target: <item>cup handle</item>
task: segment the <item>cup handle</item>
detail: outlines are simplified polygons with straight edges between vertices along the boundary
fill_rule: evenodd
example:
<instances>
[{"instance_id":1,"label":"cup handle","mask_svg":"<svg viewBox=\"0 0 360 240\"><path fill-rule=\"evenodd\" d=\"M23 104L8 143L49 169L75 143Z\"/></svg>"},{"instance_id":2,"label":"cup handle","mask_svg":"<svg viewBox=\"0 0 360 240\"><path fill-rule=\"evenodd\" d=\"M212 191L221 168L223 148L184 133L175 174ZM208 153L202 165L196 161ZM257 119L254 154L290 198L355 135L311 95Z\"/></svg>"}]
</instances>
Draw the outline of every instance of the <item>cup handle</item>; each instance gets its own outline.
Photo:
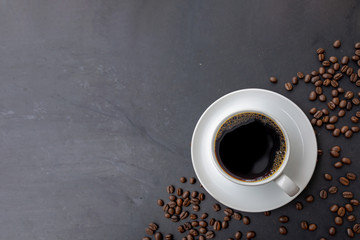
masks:
<instances>
[{"instance_id":1,"label":"cup handle","mask_svg":"<svg viewBox=\"0 0 360 240\"><path fill-rule=\"evenodd\" d=\"M284 174L283 174L275 180L275 183L286 193L291 197L292 197L298 193L300 189L297 184L286 175Z\"/></svg>"}]
</instances>

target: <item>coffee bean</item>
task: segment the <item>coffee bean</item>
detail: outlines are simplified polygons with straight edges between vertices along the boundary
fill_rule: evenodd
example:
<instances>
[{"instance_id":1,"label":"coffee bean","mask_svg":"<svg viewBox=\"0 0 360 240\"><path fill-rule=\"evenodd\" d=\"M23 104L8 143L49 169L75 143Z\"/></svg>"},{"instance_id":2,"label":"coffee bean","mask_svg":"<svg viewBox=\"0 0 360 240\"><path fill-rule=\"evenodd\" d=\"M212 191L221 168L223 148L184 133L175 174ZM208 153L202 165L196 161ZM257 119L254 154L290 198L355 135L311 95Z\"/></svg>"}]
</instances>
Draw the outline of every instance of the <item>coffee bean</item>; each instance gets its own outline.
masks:
<instances>
[{"instance_id":1,"label":"coffee bean","mask_svg":"<svg viewBox=\"0 0 360 240\"><path fill-rule=\"evenodd\" d=\"M279 233L282 235L286 235L287 234L287 230L286 227L282 226L279 228Z\"/></svg>"},{"instance_id":2,"label":"coffee bean","mask_svg":"<svg viewBox=\"0 0 360 240\"><path fill-rule=\"evenodd\" d=\"M232 217L236 220L240 221L242 217L240 213L236 212L235 212Z\"/></svg>"},{"instance_id":3,"label":"coffee bean","mask_svg":"<svg viewBox=\"0 0 360 240\"><path fill-rule=\"evenodd\" d=\"M309 195L305 198L306 202L308 202L310 203L314 201L314 196L313 195Z\"/></svg>"},{"instance_id":4,"label":"coffee bean","mask_svg":"<svg viewBox=\"0 0 360 240\"><path fill-rule=\"evenodd\" d=\"M291 83L290 82L286 82L288 83L285 83L285 89L288 91L292 91L293 87Z\"/></svg>"},{"instance_id":5,"label":"coffee bean","mask_svg":"<svg viewBox=\"0 0 360 240\"><path fill-rule=\"evenodd\" d=\"M316 50L317 54L320 54L325 52L325 49L321 48L319 48Z\"/></svg>"},{"instance_id":6,"label":"coffee bean","mask_svg":"<svg viewBox=\"0 0 360 240\"><path fill-rule=\"evenodd\" d=\"M352 205L348 203L348 204L345 205L345 208L348 213L353 212L353 206Z\"/></svg>"},{"instance_id":7,"label":"coffee bean","mask_svg":"<svg viewBox=\"0 0 360 240\"><path fill-rule=\"evenodd\" d=\"M206 234L206 239L211 239L215 237L215 233L212 231L208 231Z\"/></svg>"},{"instance_id":8,"label":"coffee bean","mask_svg":"<svg viewBox=\"0 0 360 240\"><path fill-rule=\"evenodd\" d=\"M329 124L330 122L332 124L337 122L338 121L338 117L336 116L331 116L329 120Z\"/></svg>"},{"instance_id":9,"label":"coffee bean","mask_svg":"<svg viewBox=\"0 0 360 240\"><path fill-rule=\"evenodd\" d=\"M164 201L162 199L158 199L157 202L158 205L160 206L164 206Z\"/></svg>"},{"instance_id":10,"label":"coffee bean","mask_svg":"<svg viewBox=\"0 0 360 240\"><path fill-rule=\"evenodd\" d=\"M199 234L199 233L196 229L192 229L189 231L189 235L190 234L193 236L198 236Z\"/></svg>"},{"instance_id":11,"label":"coffee bean","mask_svg":"<svg viewBox=\"0 0 360 240\"><path fill-rule=\"evenodd\" d=\"M189 191L185 191L182 195L182 196L184 199L189 197L190 196L190 192Z\"/></svg>"},{"instance_id":12,"label":"coffee bean","mask_svg":"<svg viewBox=\"0 0 360 240\"><path fill-rule=\"evenodd\" d=\"M228 226L228 221L223 221L221 225L222 225L222 229L227 229L229 225Z\"/></svg>"},{"instance_id":13,"label":"coffee bean","mask_svg":"<svg viewBox=\"0 0 360 240\"><path fill-rule=\"evenodd\" d=\"M328 192L331 194L335 194L338 190L336 186L331 186L330 188L329 186Z\"/></svg>"},{"instance_id":14,"label":"coffee bean","mask_svg":"<svg viewBox=\"0 0 360 240\"><path fill-rule=\"evenodd\" d=\"M326 190L321 190L319 196L320 194L320 198L325 199L326 199L328 195Z\"/></svg>"},{"instance_id":15,"label":"coffee bean","mask_svg":"<svg viewBox=\"0 0 360 240\"><path fill-rule=\"evenodd\" d=\"M353 193L349 191L346 191L342 193L342 196L347 199L352 199L353 197Z\"/></svg>"},{"instance_id":16,"label":"coffee bean","mask_svg":"<svg viewBox=\"0 0 360 240\"><path fill-rule=\"evenodd\" d=\"M237 240L241 239L242 235L243 234L239 231L238 230L235 234L235 239Z\"/></svg>"},{"instance_id":17,"label":"coffee bean","mask_svg":"<svg viewBox=\"0 0 360 240\"><path fill-rule=\"evenodd\" d=\"M171 215L173 215L175 213L175 209L171 207L168 209L168 213Z\"/></svg>"},{"instance_id":18,"label":"coffee bean","mask_svg":"<svg viewBox=\"0 0 360 240\"><path fill-rule=\"evenodd\" d=\"M168 213L165 213L164 216L166 218L170 218L172 216Z\"/></svg>"},{"instance_id":19,"label":"coffee bean","mask_svg":"<svg viewBox=\"0 0 360 240\"><path fill-rule=\"evenodd\" d=\"M356 56L360 56L360 50L356 50L355 53Z\"/></svg>"},{"instance_id":20,"label":"coffee bean","mask_svg":"<svg viewBox=\"0 0 360 240\"><path fill-rule=\"evenodd\" d=\"M189 212L187 211L185 211L180 214L180 219L183 220L185 219L189 216Z\"/></svg>"},{"instance_id":21,"label":"coffee bean","mask_svg":"<svg viewBox=\"0 0 360 240\"><path fill-rule=\"evenodd\" d=\"M337 212L339 208L340 207L336 204L334 204L330 207L330 211L333 212Z\"/></svg>"},{"instance_id":22,"label":"coffee bean","mask_svg":"<svg viewBox=\"0 0 360 240\"><path fill-rule=\"evenodd\" d=\"M255 237L256 235L257 234L253 231L249 231L248 233L247 231L246 237L247 239L251 239Z\"/></svg>"},{"instance_id":23,"label":"coffee bean","mask_svg":"<svg viewBox=\"0 0 360 240\"><path fill-rule=\"evenodd\" d=\"M216 220L213 218L211 218L209 222L209 225L212 226L213 226Z\"/></svg>"},{"instance_id":24,"label":"coffee bean","mask_svg":"<svg viewBox=\"0 0 360 240\"><path fill-rule=\"evenodd\" d=\"M332 175L327 173L324 174L324 179L328 181L331 181L332 179Z\"/></svg>"},{"instance_id":25,"label":"coffee bean","mask_svg":"<svg viewBox=\"0 0 360 240\"><path fill-rule=\"evenodd\" d=\"M320 87L316 87L315 92L317 95L321 95L323 92L322 88Z\"/></svg>"},{"instance_id":26,"label":"coffee bean","mask_svg":"<svg viewBox=\"0 0 360 240\"><path fill-rule=\"evenodd\" d=\"M360 130L360 128L358 126L355 126L351 127L352 132L355 133L359 132Z\"/></svg>"},{"instance_id":27,"label":"coffee bean","mask_svg":"<svg viewBox=\"0 0 360 240\"><path fill-rule=\"evenodd\" d=\"M280 216L279 218L279 222L283 223L287 223L289 220L288 216Z\"/></svg>"},{"instance_id":28,"label":"coffee bean","mask_svg":"<svg viewBox=\"0 0 360 240\"><path fill-rule=\"evenodd\" d=\"M322 120L317 120L316 122L316 126L321 127L323 123Z\"/></svg>"},{"instance_id":29,"label":"coffee bean","mask_svg":"<svg viewBox=\"0 0 360 240\"><path fill-rule=\"evenodd\" d=\"M354 93L351 91L347 91L344 96L346 99L352 99L354 97Z\"/></svg>"},{"instance_id":30,"label":"coffee bean","mask_svg":"<svg viewBox=\"0 0 360 240\"><path fill-rule=\"evenodd\" d=\"M208 225L206 221L199 221L199 226L203 227L207 227Z\"/></svg>"},{"instance_id":31,"label":"coffee bean","mask_svg":"<svg viewBox=\"0 0 360 240\"><path fill-rule=\"evenodd\" d=\"M349 60L349 57L347 56L343 56L343 58L341 60L341 64L344 65L348 64Z\"/></svg>"},{"instance_id":32,"label":"coffee bean","mask_svg":"<svg viewBox=\"0 0 360 240\"><path fill-rule=\"evenodd\" d=\"M332 78L332 74L328 73L324 73L323 75L322 73L322 77L325 79L329 79Z\"/></svg>"},{"instance_id":33,"label":"coffee bean","mask_svg":"<svg viewBox=\"0 0 360 240\"><path fill-rule=\"evenodd\" d=\"M242 219L244 224L246 225L250 224L250 218L246 216L245 215Z\"/></svg>"},{"instance_id":34,"label":"coffee bean","mask_svg":"<svg viewBox=\"0 0 360 240\"><path fill-rule=\"evenodd\" d=\"M303 79L304 78L304 74L301 72L297 72L297 76L299 79Z\"/></svg>"},{"instance_id":35,"label":"coffee bean","mask_svg":"<svg viewBox=\"0 0 360 240\"><path fill-rule=\"evenodd\" d=\"M196 212L200 211L200 206L196 204L197 205L193 205L192 209L194 209L192 210Z\"/></svg>"},{"instance_id":36,"label":"coffee bean","mask_svg":"<svg viewBox=\"0 0 360 240\"><path fill-rule=\"evenodd\" d=\"M317 225L315 224L310 224L308 229L310 230L308 231L315 231L317 229Z\"/></svg>"},{"instance_id":37,"label":"coffee bean","mask_svg":"<svg viewBox=\"0 0 360 240\"><path fill-rule=\"evenodd\" d=\"M292 76L292 83L293 85L297 85L298 83L298 78L294 76L293 78Z\"/></svg>"},{"instance_id":38,"label":"coffee bean","mask_svg":"<svg viewBox=\"0 0 360 240\"><path fill-rule=\"evenodd\" d=\"M332 98L333 97L337 97L339 93L338 92L338 91L334 89L334 90L331 91Z\"/></svg>"},{"instance_id":39,"label":"coffee bean","mask_svg":"<svg viewBox=\"0 0 360 240\"><path fill-rule=\"evenodd\" d=\"M221 225L220 221L215 221L214 226L213 224L213 229L216 231L220 231L221 229Z\"/></svg>"},{"instance_id":40,"label":"coffee bean","mask_svg":"<svg viewBox=\"0 0 360 240\"><path fill-rule=\"evenodd\" d=\"M151 235L155 234L154 233L154 230L150 229L152 228L147 227L145 230L146 234Z\"/></svg>"},{"instance_id":41,"label":"coffee bean","mask_svg":"<svg viewBox=\"0 0 360 240\"><path fill-rule=\"evenodd\" d=\"M347 65L343 65L340 70L343 74L344 73L348 70L349 66Z\"/></svg>"},{"instance_id":42,"label":"coffee bean","mask_svg":"<svg viewBox=\"0 0 360 240\"><path fill-rule=\"evenodd\" d=\"M271 83L277 83L277 81L278 81L276 77L270 77L269 79Z\"/></svg>"},{"instance_id":43,"label":"coffee bean","mask_svg":"<svg viewBox=\"0 0 360 240\"><path fill-rule=\"evenodd\" d=\"M178 196L182 196L183 192L184 191L180 188L177 189L177 194Z\"/></svg>"},{"instance_id":44,"label":"coffee bean","mask_svg":"<svg viewBox=\"0 0 360 240\"><path fill-rule=\"evenodd\" d=\"M172 234L168 234L165 236L165 240L173 240L173 235Z\"/></svg>"},{"instance_id":45,"label":"coffee bean","mask_svg":"<svg viewBox=\"0 0 360 240\"><path fill-rule=\"evenodd\" d=\"M208 214L207 213L203 213L200 218L202 219L206 219L208 216Z\"/></svg>"},{"instance_id":46,"label":"coffee bean","mask_svg":"<svg viewBox=\"0 0 360 240\"><path fill-rule=\"evenodd\" d=\"M306 73L304 80L305 83L309 83L311 80L311 75L307 74Z\"/></svg>"},{"instance_id":47,"label":"coffee bean","mask_svg":"<svg viewBox=\"0 0 360 240\"><path fill-rule=\"evenodd\" d=\"M346 71L346 75L349 76L354 72L354 69L351 67L349 67Z\"/></svg>"},{"instance_id":48,"label":"coffee bean","mask_svg":"<svg viewBox=\"0 0 360 240\"><path fill-rule=\"evenodd\" d=\"M346 174L347 179L352 180L352 181L356 180L356 176L357 177L355 173L352 173L350 172Z\"/></svg>"},{"instance_id":49,"label":"coffee bean","mask_svg":"<svg viewBox=\"0 0 360 240\"><path fill-rule=\"evenodd\" d=\"M183 204L183 199L181 198L179 198L176 200L177 206L181 207Z\"/></svg>"},{"instance_id":50,"label":"coffee bean","mask_svg":"<svg viewBox=\"0 0 360 240\"><path fill-rule=\"evenodd\" d=\"M169 207L173 208L177 206L177 203L174 201L169 201L168 203Z\"/></svg>"},{"instance_id":51,"label":"coffee bean","mask_svg":"<svg viewBox=\"0 0 360 240\"><path fill-rule=\"evenodd\" d=\"M360 205L360 204L359 200L355 199L351 199L350 202L353 206L357 206Z\"/></svg>"},{"instance_id":52,"label":"coffee bean","mask_svg":"<svg viewBox=\"0 0 360 240\"><path fill-rule=\"evenodd\" d=\"M310 121L313 126L316 125L317 119L314 118Z\"/></svg>"},{"instance_id":53,"label":"coffee bean","mask_svg":"<svg viewBox=\"0 0 360 240\"><path fill-rule=\"evenodd\" d=\"M327 72L332 75L336 74L335 73L335 69L331 68L327 69Z\"/></svg>"},{"instance_id":54,"label":"coffee bean","mask_svg":"<svg viewBox=\"0 0 360 240\"><path fill-rule=\"evenodd\" d=\"M337 145L333 146L331 149L332 151L341 152L341 147Z\"/></svg>"},{"instance_id":55,"label":"coffee bean","mask_svg":"<svg viewBox=\"0 0 360 240\"><path fill-rule=\"evenodd\" d=\"M351 58L352 60L356 62L357 61L360 59L360 57L355 55L354 54Z\"/></svg>"},{"instance_id":56,"label":"coffee bean","mask_svg":"<svg viewBox=\"0 0 360 240\"><path fill-rule=\"evenodd\" d=\"M318 54L318 59L320 62L324 61L325 57L325 55L323 54Z\"/></svg>"},{"instance_id":57,"label":"coffee bean","mask_svg":"<svg viewBox=\"0 0 360 240\"><path fill-rule=\"evenodd\" d=\"M185 198L183 201L183 206L188 207L191 203L191 202L189 198Z\"/></svg>"},{"instance_id":58,"label":"coffee bean","mask_svg":"<svg viewBox=\"0 0 360 240\"><path fill-rule=\"evenodd\" d=\"M185 230L187 231L188 230L192 228L192 226L190 222L185 222L187 223L183 223L185 224L183 225Z\"/></svg>"},{"instance_id":59,"label":"coffee bean","mask_svg":"<svg viewBox=\"0 0 360 240\"><path fill-rule=\"evenodd\" d=\"M341 45L341 44L340 40L336 40L333 44L334 49L335 48L339 48Z\"/></svg>"},{"instance_id":60,"label":"coffee bean","mask_svg":"<svg viewBox=\"0 0 360 240\"><path fill-rule=\"evenodd\" d=\"M342 217L336 216L334 220L335 224L338 225L342 225L343 224L343 220Z\"/></svg>"},{"instance_id":61,"label":"coffee bean","mask_svg":"<svg viewBox=\"0 0 360 240\"><path fill-rule=\"evenodd\" d=\"M322 117L323 116L323 112L319 110L314 114L314 118L318 119Z\"/></svg>"},{"instance_id":62,"label":"coffee bean","mask_svg":"<svg viewBox=\"0 0 360 240\"><path fill-rule=\"evenodd\" d=\"M181 177L180 180L181 183L184 183L188 180L184 177Z\"/></svg>"},{"instance_id":63,"label":"coffee bean","mask_svg":"<svg viewBox=\"0 0 360 240\"><path fill-rule=\"evenodd\" d=\"M178 222L180 220L179 217L180 216L174 215L172 216L171 217L171 221L174 222Z\"/></svg>"},{"instance_id":64,"label":"coffee bean","mask_svg":"<svg viewBox=\"0 0 360 240\"><path fill-rule=\"evenodd\" d=\"M347 101L345 100L341 100L339 104L340 109L341 108L345 108L346 107Z\"/></svg>"},{"instance_id":65,"label":"coffee bean","mask_svg":"<svg viewBox=\"0 0 360 240\"><path fill-rule=\"evenodd\" d=\"M332 100L332 101L336 106L339 105L340 99L339 101L339 97L334 97Z\"/></svg>"},{"instance_id":66,"label":"coffee bean","mask_svg":"<svg viewBox=\"0 0 360 240\"><path fill-rule=\"evenodd\" d=\"M323 150L319 149L318 149L317 153L318 151L318 156L322 156L323 154Z\"/></svg>"},{"instance_id":67,"label":"coffee bean","mask_svg":"<svg viewBox=\"0 0 360 240\"><path fill-rule=\"evenodd\" d=\"M193 177L192 176L189 180L190 185L191 184L195 184L196 183L196 179Z\"/></svg>"},{"instance_id":68,"label":"coffee bean","mask_svg":"<svg viewBox=\"0 0 360 240\"><path fill-rule=\"evenodd\" d=\"M360 87L360 80L357 80L355 83L356 86L359 87ZM360 60L359 61L360 63Z\"/></svg>"},{"instance_id":69,"label":"coffee bean","mask_svg":"<svg viewBox=\"0 0 360 240\"><path fill-rule=\"evenodd\" d=\"M360 118L360 111L359 111L357 112L356 112L355 116Z\"/></svg>"},{"instance_id":70,"label":"coffee bean","mask_svg":"<svg viewBox=\"0 0 360 240\"><path fill-rule=\"evenodd\" d=\"M347 232L346 230L347 234L347 236L351 238L355 237L354 236L354 233L352 229L351 228L347 228Z\"/></svg>"},{"instance_id":71,"label":"coffee bean","mask_svg":"<svg viewBox=\"0 0 360 240\"><path fill-rule=\"evenodd\" d=\"M356 220L356 217L353 215L348 215L347 217L347 221L352 222Z\"/></svg>"},{"instance_id":72,"label":"coffee bean","mask_svg":"<svg viewBox=\"0 0 360 240\"><path fill-rule=\"evenodd\" d=\"M192 227L196 228L197 227L199 226L199 222L195 220L191 222Z\"/></svg>"},{"instance_id":73,"label":"coffee bean","mask_svg":"<svg viewBox=\"0 0 360 240\"><path fill-rule=\"evenodd\" d=\"M297 202L295 206L297 210L302 210L303 208L303 206L301 202Z\"/></svg>"},{"instance_id":74,"label":"coffee bean","mask_svg":"<svg viewBox=\"0 0 360 240\"><path fill-rule=\"evenodd\" d=\"M342 111L341 109L338 113L338 117L341 117L345 116L346 112L346 111L342 109Z\"/></svg>"},{"instance_id":75,"label":"coffee bean","mask_svg":"<svg viewBox=\"0 0 360 240\"><path fill-rule=\"evenodd\" d=\"M346 211L344 207L340 207L337 212L338 216L343 217L345 215Z\"/></svg>"},{"instance_id":76,"label":"coffee bean","mask_svg":"<svg viewBox=\"0 0 360 240\"><path fill-rule=\"evenodd\" d=\"M335 158L337 158L341 155L340 154L338 151L332 150L331 149L330 154L331 156ZM340 132L340 129L339 130Z\"/></svg>"},{"instance_id":77,"label":"coffee bean","mask_svg":"<svg viewBox=\"0 0 360 240\"><path fill-rule=\"evenodd\" d=\"M176 196L172 195L170 195L169 198L170 201L175 201L176 200Z\"/></svg>"},{"instance_id":78,"label":"coffee bean","mask_svg":"<svg viewBox=\"0 0 360 240\"><path fill-rule=\"evenodd\" d=\"M332 226L332 227L329 228L329 235L334 236L336 233L336 228Z\"/></svg>"},{"instance_id":79,"label":"coffee bean","mask_svg":"<svg viewBox=\"0 0 360 240\"><path fill-rule=\"evenodd\" d=\"M207 230L205 227L201 227L200 229L199 227L199 232L202 234L206 234Z\"/></svg>"},{"instance_id":80,"label":"coffee bean","mask_svg":"<svg viewBox=\"0 0 360 240\"><path fill-rule=\"evenodd\" d=\"M167 187L167 193L171 194L174 193L175 189L174 186L170 185Z\"/></svg>"},{"instance_id":81,"label":"coffee bean","mask_svg":"<svg viewBox=\"0 0 360 240\"><path fill-rule=\"evenodd\" d=\"M313 107L315 108L311 108L309 111L310 114L313 115L317 112L317 108Z\"/></svg>"},{"instance_id":82,"label":"coffee bean","mask_svg":"<svg viewBox=\"0 0 360 240\"><path fill-rule=\"evenodd\" d=\"M349 131L349 127L345 125L346 126L342 126L340 130L343 135L348 129ZM343 163L344 163L344 162L343 161Z\"/></svg>"},{"instance_id":83,"label":"coffee bean","mask_svg":"<svg viewBox=\"0 0 360 240\"><path fill-rule=\"evenodd\" d=\"M182 209L180 206L176 206L175 209L175 214L179 215L181 213Z\"/></svg>"},{"instance_id":84,"label":"coffee bean","mask_svg":"<svg viewBox=\"0 0 360 240\"><path fill-rule=\"evenodd\" d=\"M354 133L350 130L349 130L344 134L346 138L351 138L353 134Z\"/></svg>"},{"instance_id":85,"label":"coffee bean","mask_svg":"<svg viewBox=\"0 0 360 240\"><path fill-rule=\"evenodd\" d=\"M200 193L198 198L201 202L202 201L205 199L205 194L204 193Z\"/></svg>"},{"instance_id":86,"label":"coffee bean","mask_svg":"<svg viewBox=\"0 0 360 240\"><path fill-rule=\"evenodd\" d=\"M191 194L192 199L193 198L196 198L198 196L198 192L197 191L193 191Z\"/></svg>"},{"instance_id":87,"label":"coffee bean","mask_svg":"<svg viewBox=\"0 0 360 240\"><path fill-rule=\"evenodd\" d=\"M335 63L333 66L333 68L336 72L337 71L340 69L340 64L339 63Z\"/></svg>"},{"instance_id":88,"label":"coffee bean","mask_svg":"<svg viewBox=\"0 0 360 240\"><path fill-rule=\"evenodd\" d=\"M224 212L225 214L225 215L229 216L233 215L234 211L230 208L225 208Z\"/></svg>"},{"instance_id":89,"label":"coffee bean","mask_svg":"<svg viewBox=\"0 0 360 240\"><path fill-rule=\"evenodd\" d=\"M326 102L327 99L325 95L323 94L322 93L319 97L319 101L322 102Z\"/></svg>"},{"instance_id":90,"label":"coffee bean","mask_svg":"<svg viewBox=\"0 0 360 240\"><path fill-rule=\"evenodd\" d=\"M317 97L317 95L315 91L311 91L309 96L309 100L311 101L315 101Z\"/></svg>"},{"instance_id":91,"label":"coffee bean","mask_svg":"<svg viewBox=\"0 0 360 240\"><path fill-rule=\"evenodd\" d=\"M334 129L333 134L334 137L338 137L340 134L340 130L341 129L338 128Z\"/></svg>"},{"instance_id":92,"label":"coffee bean","mask_svg":"<svg viewBox=\"0 0 360 240\"><path fill-rule=\"evenodd\" d=\"M331 65L330 61L326 61L328 60L324 61L323 60L322 65L325 67L327 67Z\"/></svg>"},{"instance_id":93,"label":"coffee bean","mask_svg":"<svg viewBox=\"0 0 360 240\"><path fill-rule=\"evenodd\" d=\"M341 168L343 165L340 161L335 163L334 162L334 167L337 168Z\"/></svg>"},{"instance_id":94,"label":"coffee bean","mask_svg":"<svg viewBox=\"0 0 360 240\"><path fill-rule=\"evenodd\" d=\"M313 77L312 77L310 81L312 82L310 83L316 84L314 83L320 80L320 77L319 76L315 76ZM324 71L325 73L325 68Z\"/></svg>"},{"instance_id":95,"label":"coffee bean","mask_svg":"<svg viewBox=\"0 0 360 240\"><path fill-rule=\"evenodd\" d=\"M196 205L200 204L200 200L196 198L191 198L191 204Z\"/></svg>"},{"instance_id":96,"label":"coffee bean","mask_svg":"<svg viewBox=\"0 0 360 240\"><path fill-rule=\"evenodd\" d=\"M355 43L354 47L356 48L354 49L359 49L360 47L360 42L356 42L358 43Z\"/></svg>"},{"instance_id":97,"label":"coffee bean","mask_svg":"<svg viewBox=\"0 0 360 240\"><path fill-rule=\"evenodd\" d=\"M329 60L331 63L335 63L339 61L338 60L337 57L333 56L332 55L329 59Z\"/></svg>"},{"instance_id":98,"label":"coffee bean","mask_svg":"<svg viewBox=\"0 0 360 240\"><path fill-rule=\"evenodd\" d=\"M142 240L151 240L151 238L147 237L143 237Z\"/></svg>"},{"instance_id":99,"label":"coffee bean","mask_svg":"<svg viewBox=\"0 0 360 240\"><path fill-rule=\"evenodd\" d=\"M341 160L342 163L349 165L351 164L351 159L347 157L343 157Z\"/></svg>"},{"instance_id":100,"label":"coffee bean","mask_svg":"<svg viewBox=\"0 0 360 240\"><path fill-rule=\"evenodd\" d=\"M270 216L271 214L271 212L269 211L265 211L264 214L266 216Z\"/></svg>"},{"instance_id":101,"label":"coffee bean","mask_svg":"<svg viewBox=\"0 0 360 240\"><path fill-rule=\"evenodd\" d=\"M219 204L214 204L213 206L213 210L216 212L220 211L221 208Z\"/></svg>"},{"instance_id":102,"label":"coffee bean","mask_svg":"<svg viewBox=\"0 0 360 240\"><path fill-rule=\"evenodd\" d=\"M301 221L300 225L301 227L301 229L306 230L308 229L308 223L305 221Z\"/></svg>"},{"instance_id":103,"label":"coffee bean","mask_svg":"<svg viewBox=\"0 0 360 240\"><path fill-rule=\"evenodd\" d=\"M351 120L353 123L358 123L359 122L359 118L355 117L357 116L353 116L352 115Z\"/></svg>"},{"instance_id":104,"label":"coffee bean","mask_svg":"<svg viewBox=\"0 0 360 240\"><path fill-rule=\"evenodd\" d=\"M354 83L358 80L358 75L356 73L352 73L350 76L350 80L353 84Z\"/></svg>"},{"instance_id":105,"label":"coffee bean","mask_svg":"<svg viewBox=\"0 0 360 240\"><path fill-rule=\"evenodd\" d=\"M330 101L331 102L327 102L329 103L327 104L329 109L332 110L334 110L336 108L336 104L335 106L334 102Z\"/></svg>"},{"instance_id":106,"label":"coffee bean","mask_svg":"<svg viewBox=\"0 0 360 240\"><path fill-rule=\"evenodd\" d=\"M154 238L155 236L155 240L163 240L163 236L162 233L158 232L156 234L155 232Z\"/></svg>"},{"instance_id":107,"label":"coffee bean","mask_svg":"<svg viewBox=\"0 0 360 240\"><path fill-rule=\"evenodd\" d=\"M360 105L360 100L357 98L353 98L352 101L353 104L357 106L358 105Z\"/></svg>"},{"instance_id":108,"label":"coffee bean","mask_svg":"<svg viewBox=\"0 0 360 240\"><path fill-rule=\"evenodd\" d=\"M359 225L358 223L354 225L352 230L356 233L359 234L360 232L360 223Z\"/></svg>"},{"instance_id":109,"label":"coffee bean","mask_svg":"<svg viewBox=\"0 0 360 240\"><path fill-rule=\"evenodd\" d=\"M184 233L185 231L185 230L183 226L184 225L179 225L181 226L178 226L177 230L179 231L177 232Z\"/></svg>"}]
</instances>

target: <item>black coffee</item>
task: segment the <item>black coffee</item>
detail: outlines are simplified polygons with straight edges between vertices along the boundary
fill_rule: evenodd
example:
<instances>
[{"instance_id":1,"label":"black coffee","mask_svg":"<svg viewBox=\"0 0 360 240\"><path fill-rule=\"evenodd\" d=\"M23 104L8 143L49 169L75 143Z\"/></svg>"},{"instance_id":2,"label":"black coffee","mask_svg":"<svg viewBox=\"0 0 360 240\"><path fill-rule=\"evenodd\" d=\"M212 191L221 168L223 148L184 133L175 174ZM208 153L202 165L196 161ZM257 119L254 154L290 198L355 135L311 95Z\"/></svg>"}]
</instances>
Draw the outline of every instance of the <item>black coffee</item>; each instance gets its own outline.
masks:
<instances>
[{"instance_id":1,"label":"black coffee","mask_svg":"<svg viewBox=\"0 0 360 240\"><path fill-rule=\"evenodd\" d=\"M279 126L270 118L260 113L248 112L238 114L229 118L222 124L217 133L215 140L215 149L216 157L221 167L229 174L233 177L243 181L249 181L253 182L262 180L268 178L278 170L285 158L286 144L284 135Z\"/></svg>"}]
</instances>

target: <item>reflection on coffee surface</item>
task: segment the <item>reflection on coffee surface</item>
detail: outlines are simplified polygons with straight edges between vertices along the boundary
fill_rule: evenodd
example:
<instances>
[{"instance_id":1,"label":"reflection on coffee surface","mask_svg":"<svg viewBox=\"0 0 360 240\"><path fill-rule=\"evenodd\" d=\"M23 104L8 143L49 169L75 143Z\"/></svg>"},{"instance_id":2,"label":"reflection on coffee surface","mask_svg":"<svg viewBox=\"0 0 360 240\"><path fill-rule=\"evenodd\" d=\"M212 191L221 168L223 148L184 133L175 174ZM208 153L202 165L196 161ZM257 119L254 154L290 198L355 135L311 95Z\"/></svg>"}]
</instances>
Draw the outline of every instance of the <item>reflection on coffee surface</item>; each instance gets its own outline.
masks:
<instances>
[{"instance_id":1,"label":"reflection on coffee surface","mask_svg":"<svg viewBox=\"0 0 360 240\"><path fill-rule=\"evenodd\" d=\"M235 115L226 120L220 127L215 138L215 152L217 160L222 168L230 175L239 180L250 182L256 182L266 179L271 176L279 169L285 158L286 148L286 143L284 135L279 126L270 118L263 114L252 112L243 112Z\"/></svg>"}]
</instances>

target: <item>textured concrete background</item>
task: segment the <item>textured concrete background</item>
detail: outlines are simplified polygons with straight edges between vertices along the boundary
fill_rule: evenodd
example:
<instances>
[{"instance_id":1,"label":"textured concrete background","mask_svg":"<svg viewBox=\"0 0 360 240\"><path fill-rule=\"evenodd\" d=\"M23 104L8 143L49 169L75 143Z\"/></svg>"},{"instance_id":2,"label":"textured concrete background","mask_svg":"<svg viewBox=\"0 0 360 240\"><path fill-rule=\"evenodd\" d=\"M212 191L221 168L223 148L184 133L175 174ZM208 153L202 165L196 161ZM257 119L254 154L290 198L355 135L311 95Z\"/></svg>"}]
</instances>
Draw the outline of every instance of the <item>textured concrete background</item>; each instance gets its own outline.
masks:
<instances>
[{"instance_id":1,"label":"textured concrete background","mask_svg":"<svg viewBox=\"0 0 360 240\"><path fill-rule=\"evenodd\" d=\"M222 95L241 88L260 87L276 91L289 97L307 112L312 105L307 99L310 86L298 88L292 93L286 93L282 85L298 71L310 72L318 64L313 51L319 47L329 48L335 39L341 39L344 47L336 51L337 57L352 53L353 44L360 39L360 3L356 1L200 1L34 0L0 0L0 239L67 240L141 239L145 234L144 229L150 221L156 221L164 233L175 233L177 225L163 218L163 213L155 204L158 198L167 198L165 187L171 183L177 185L179 176L193 176L190 154L190 142L193 129L198 119L207 106ZM287 225L289 239L318 239L325 236L334 216L327 209L334 201L343 201L338 194L324 201L317 198L315 203L306 205L301 213L295 211L293 203L273 212L269 219L260 214L249 214L252 220L251 225L231 224L230 229L218 234L220 240L229 237L236 231L256 230L259 239L279 239L277 217L285 213L292 219ZM343 138L333 139L323 128L318 135L320 147L326 150L334 143L343 144L344 154L354 158L353 171L360 172L359 153L359 134L350 141ZM333 160L326 155L320 163L308 188L296 199L302 201L309 192L317 197L320 189L330 186L322 180L322 173L329 171L337 178L350 169L335 171L331 165ZM304 219L317 223L320 228L314 233L300 231L299 222ZM275 86L266 81L271 74L279 77L280 83ZM347 223L338 228L338 237L344 236ZM209 195L203 208L216 202ZM348 187L359 193L358 183Z\"/></svg>"}]
</instances>

